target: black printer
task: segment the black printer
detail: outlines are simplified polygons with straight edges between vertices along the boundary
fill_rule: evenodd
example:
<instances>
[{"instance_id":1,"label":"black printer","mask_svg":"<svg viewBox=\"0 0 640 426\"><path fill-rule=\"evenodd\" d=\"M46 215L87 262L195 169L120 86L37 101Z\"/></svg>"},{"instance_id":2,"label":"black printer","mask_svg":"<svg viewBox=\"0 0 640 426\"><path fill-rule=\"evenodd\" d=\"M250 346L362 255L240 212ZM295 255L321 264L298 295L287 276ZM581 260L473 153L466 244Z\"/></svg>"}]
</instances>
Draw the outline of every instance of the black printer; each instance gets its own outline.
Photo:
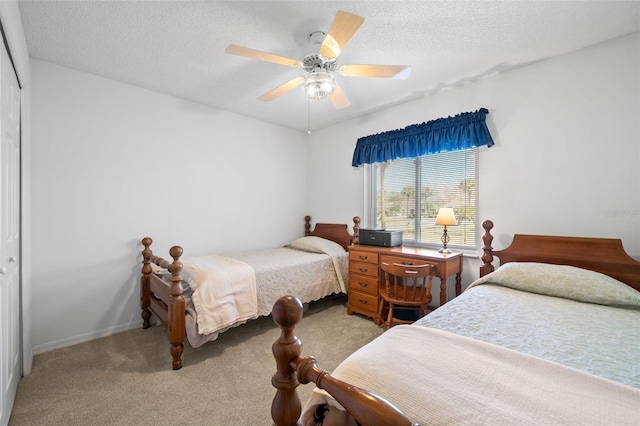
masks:
<instances>
[{"instance_id":1,"label":"black printer","mask_svg":"<svg viewBox=\"0 0 640 426\"><path fill-rule=\"evenodd\" d=\"M402 245L402 231L390 231L382 229L361 229L359 231L359 241L361 245L367 245L389 247L393 247Z\"/></svg>"}]
</instances>

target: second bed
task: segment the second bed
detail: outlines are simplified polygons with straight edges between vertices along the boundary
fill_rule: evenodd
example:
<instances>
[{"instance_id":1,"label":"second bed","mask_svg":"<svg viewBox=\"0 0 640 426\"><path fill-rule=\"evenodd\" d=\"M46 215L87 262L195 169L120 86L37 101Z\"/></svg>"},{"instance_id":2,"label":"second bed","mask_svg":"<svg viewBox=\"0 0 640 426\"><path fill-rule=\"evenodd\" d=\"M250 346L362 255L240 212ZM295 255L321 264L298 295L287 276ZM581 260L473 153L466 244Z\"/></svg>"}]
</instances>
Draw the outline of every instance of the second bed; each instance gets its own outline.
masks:
<instances>
[{"instance_id":1,"label":"second bed","mask_svg":"<svg viewBox=\"0 0 640 426\"><path fill-rule=\"evenodd\" d=\"M167 327L174 370L182 367L183 342L186 338L192 347L198 347L209 341L216 339L220 333L256 317L269 315L276 300L283 295L292 294L304 302L311 302L332 294L346 293L348 284L348 260L347 247L357 239L359 218L354 217L353 236L349 233L346 224L317 223L310 232L310 219L309 215L305 219L305 236L292 241L283 247L228 255L184 256L181 246L173 246L170 251L172 262L153 255L151 248L152 240L148 237L143 239L143 264L141 282L141 301L143 328L150 328L152 315Z\"/></svg>"}]
</instances>

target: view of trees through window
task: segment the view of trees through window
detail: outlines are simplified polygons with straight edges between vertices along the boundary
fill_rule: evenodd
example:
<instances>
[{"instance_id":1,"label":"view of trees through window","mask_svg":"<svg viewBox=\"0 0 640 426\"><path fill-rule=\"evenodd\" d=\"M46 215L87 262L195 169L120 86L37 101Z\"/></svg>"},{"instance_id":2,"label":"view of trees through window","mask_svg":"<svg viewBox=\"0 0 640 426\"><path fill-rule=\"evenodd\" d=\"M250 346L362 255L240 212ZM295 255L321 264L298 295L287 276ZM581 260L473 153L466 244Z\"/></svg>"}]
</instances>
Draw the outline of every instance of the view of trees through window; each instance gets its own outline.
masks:
<instances>
[{"instance_id":1,"label":"view of trees through window","mask_svg":"<svg viewBox=\"0 0 640 426\"><path fill-rule=\"evenodd\" d=\"M478 149L474 148L469 150L440 153L409 159L400 159L385 163L375 163L371 170L372 198L372 215L375 219L375 228L402 231L404 243L414 243L418 245L441 246L443 227L434 224L439 207L453 207L459 225L448 227L449 246L457 246L461 248L475 248L477 235L477 167Z\"/></svg>"}]
</instances>

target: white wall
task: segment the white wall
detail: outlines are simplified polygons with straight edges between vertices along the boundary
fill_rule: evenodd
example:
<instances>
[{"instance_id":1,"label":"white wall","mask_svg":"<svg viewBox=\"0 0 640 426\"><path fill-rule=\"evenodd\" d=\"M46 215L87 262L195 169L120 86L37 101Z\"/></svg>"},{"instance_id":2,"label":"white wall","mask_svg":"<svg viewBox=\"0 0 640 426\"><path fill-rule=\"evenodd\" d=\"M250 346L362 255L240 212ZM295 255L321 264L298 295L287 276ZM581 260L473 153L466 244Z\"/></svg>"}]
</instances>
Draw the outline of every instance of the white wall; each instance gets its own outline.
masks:
<instances>
[{"instance_id":1,"label":"white wall","mask_svg":"<svg viewBox=\"0 0 640 426\"><path fill-rule=\"evenodd\" d=\"M489 149L481 148L479 184L480 220L491 219L495 222L493 247L505 248L514 233L524 233L621 238L628 253L640 260L640 35L636 34L480 80L460 87L453 87L430 96L315 132L311 136L309 152L309 209L319 216L335 219L349 215L364 216L364 168L351 168L351 160L356 141L360 137L484 107L490 110L487 120L496 145ZM463 286L478 276L479 260L466 258Z\"/></svg>"},{"instance_id":2,"label":"white wall","mask_svg":"<svg viewBox=\"0 0 640 426\"><path fill-rule=\"evenodd\" d=\"M153 252L167 258L169 246L182 244L186 255L265 248L286 242L303 235L307 203L307 143L305 134L36 60L31 60L32 82L33 149L31 154L33 223L33 318L35 351L39 352L137 326L141 323L139 301L140 240L147 235L154 239Z\"/></svg>"}]
</instances>

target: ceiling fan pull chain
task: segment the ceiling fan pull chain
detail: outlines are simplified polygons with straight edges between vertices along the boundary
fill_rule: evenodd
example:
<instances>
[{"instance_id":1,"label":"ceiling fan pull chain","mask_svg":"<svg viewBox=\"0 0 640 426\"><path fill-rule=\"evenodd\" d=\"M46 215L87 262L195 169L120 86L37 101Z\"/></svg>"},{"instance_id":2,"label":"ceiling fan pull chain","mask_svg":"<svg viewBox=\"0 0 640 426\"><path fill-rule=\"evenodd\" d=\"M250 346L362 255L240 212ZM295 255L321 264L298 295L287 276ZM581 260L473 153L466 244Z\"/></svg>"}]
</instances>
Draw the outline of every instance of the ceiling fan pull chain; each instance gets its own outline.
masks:
<instances>
[{"instance_id":1,"label":"ceiling fan pull chain","mask_svg":"<svg viewBox=\"0 0 640 426\"><path fill-rule=\"evenodd\" d=\"M308 112L307 129L308 127L307 134L309 135L311 134L310 123L310 106L311 100L309 99L307 99L308 107Z\"/></svg>"}]
</instances>

